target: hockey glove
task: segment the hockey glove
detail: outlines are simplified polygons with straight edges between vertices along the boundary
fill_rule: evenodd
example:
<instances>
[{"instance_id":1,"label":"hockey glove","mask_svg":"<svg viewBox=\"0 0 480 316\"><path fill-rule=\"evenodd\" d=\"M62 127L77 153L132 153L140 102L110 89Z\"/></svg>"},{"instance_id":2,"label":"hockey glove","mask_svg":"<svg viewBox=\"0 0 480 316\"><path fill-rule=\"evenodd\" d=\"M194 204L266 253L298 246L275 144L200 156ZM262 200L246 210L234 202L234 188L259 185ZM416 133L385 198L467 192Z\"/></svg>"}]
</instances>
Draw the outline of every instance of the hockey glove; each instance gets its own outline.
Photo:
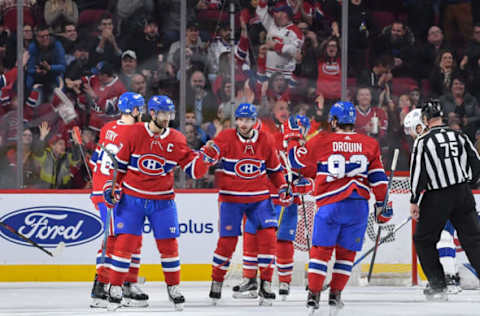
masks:
<instances>
[{"instance_id":1,"label":"hockey glove","mask_svg":"<svg viewBox=\"0 0 480 316\"><path fill-rule=\"evenodd\" d=\"M378 225L383 225L387 223L391 220L393 216L393 212L392 201L389 201L384 209L384 202L376 202L375 206L376 216L376 221Z\"/></svg>"},{"instance_id":2,"label":"hockey glove","mask_svg":"<svg viewBox=\"0 0 480 316\"><path fill-rule=\"evenodd\" d=\"M279 199L278 200L280 205L286 207L290 206L293 202L293 197L292 193L287 185L282 185L284 186L281 186L278 192L279 195Z\"/></svg>"},{"instance_id":3,"label":"hockey glove","mask_svg":"<svg viewBox=\"0 0 480 316\"><path fill-rule=\"evenodd\" d=\"M207 163L212 165L216 164L220 156L220 150L216 144L212 141L210 141L200 149L200 153L202 157L203 160Z\"/></svg>"},{"instance_id":4,"label":"hockey glove","mask_svg":"<svg viewBox=\"0 0 480 316\"><path fill-rule=\"evenodd\" d=\"M310 178L306 178L302 177L294 181L293 184L292 189L293 193L295 193L303 195L310 194L313 192L314 186L314 180Z\"/></svg>"},{"instance_id":5,"label":"hockey glove","mask_svg":"<svg viewBox=\"0 0 480 316\"><path fill-rule=\"evenodd\" d=\"M104 197L105 203L108 208L114 208L115 204L120 200L121 192L121 191L118 187L116 187L112 194L112 182L108 180L105 184L103 189L104 193Z\"/></svg>"}]
</instances>

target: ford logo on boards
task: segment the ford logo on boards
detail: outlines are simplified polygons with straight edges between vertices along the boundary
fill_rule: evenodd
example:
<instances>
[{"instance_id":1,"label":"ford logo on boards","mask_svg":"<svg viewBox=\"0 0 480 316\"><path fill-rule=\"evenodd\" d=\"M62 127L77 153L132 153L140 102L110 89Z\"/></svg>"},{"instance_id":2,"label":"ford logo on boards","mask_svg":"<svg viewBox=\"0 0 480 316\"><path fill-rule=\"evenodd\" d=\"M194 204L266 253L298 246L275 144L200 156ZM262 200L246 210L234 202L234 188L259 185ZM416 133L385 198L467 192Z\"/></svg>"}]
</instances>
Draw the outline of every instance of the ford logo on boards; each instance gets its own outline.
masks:
<instances>
[{"instance_id":1,"label":"ford logo on boards","mask_svg":"<svg viewBox=\"0 0 480 316\"><path fill-rule=\"evenodd\" d=\"M91 241L99 237L103 231L103 225L101 219L97 216L85 210L60 206L43 206L41 207L34 207L17 210L4 215L0 220L6 224L12 227L21 234L42 246L48 248L56 247L60 242L64 242L67 247L83 244ZM17 244L31 246L30 244L1 226L0 231L0 237Z\"/></svg>"}]
</instances>

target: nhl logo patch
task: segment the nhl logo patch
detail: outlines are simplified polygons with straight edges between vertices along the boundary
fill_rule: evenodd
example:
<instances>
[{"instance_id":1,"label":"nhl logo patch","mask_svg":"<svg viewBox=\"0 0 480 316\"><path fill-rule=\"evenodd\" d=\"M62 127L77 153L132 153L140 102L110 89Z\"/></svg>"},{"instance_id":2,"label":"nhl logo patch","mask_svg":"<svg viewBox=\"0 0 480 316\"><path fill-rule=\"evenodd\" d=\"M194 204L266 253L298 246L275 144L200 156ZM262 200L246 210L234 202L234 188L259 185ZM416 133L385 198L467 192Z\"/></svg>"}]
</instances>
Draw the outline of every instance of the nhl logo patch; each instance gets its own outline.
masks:
<instances>
[{"instance_id":1,"label":"nhl logo patch","mask_svg":"<svg viewBox=\"0 0 480 316\"><path fill-rule=\"evenodd\" d=\"M232 230L232 226L231 225L227 225L226 227L225 225L225 229L228 231L231 231Z\"/></svg>"},{"instance_id":2,"label":"nhl logo patch","mask_svg":"<svg viewBox=\"0 0 480 316\"><path fill-rule=\"evenodd\" d=\"M124 227L124 223L123 222L119 222L117 225L117 228L122 229Z\"/></svg>"}]
</instances>

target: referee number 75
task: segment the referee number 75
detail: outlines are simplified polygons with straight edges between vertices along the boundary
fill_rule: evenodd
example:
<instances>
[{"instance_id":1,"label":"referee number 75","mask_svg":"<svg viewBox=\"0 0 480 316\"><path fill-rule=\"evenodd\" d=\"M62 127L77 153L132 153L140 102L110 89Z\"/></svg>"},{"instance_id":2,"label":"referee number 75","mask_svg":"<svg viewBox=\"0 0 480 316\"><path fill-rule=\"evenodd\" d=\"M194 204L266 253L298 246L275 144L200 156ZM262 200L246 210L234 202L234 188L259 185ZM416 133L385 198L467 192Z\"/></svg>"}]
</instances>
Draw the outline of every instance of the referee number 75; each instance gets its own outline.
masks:
<instances>
[{"instance_id":1,"label":"referee number 75","mask_svg":"<svg viewBox=\"0 0 480 316\"><path fill-rule=\"evenodd\" d=\"M439 144L440 146L443 150L443 154L444 158L457 157L458 155L458 143L456 142L444 142L446 143L441 143Z\"/></svg>"}]
</instances>

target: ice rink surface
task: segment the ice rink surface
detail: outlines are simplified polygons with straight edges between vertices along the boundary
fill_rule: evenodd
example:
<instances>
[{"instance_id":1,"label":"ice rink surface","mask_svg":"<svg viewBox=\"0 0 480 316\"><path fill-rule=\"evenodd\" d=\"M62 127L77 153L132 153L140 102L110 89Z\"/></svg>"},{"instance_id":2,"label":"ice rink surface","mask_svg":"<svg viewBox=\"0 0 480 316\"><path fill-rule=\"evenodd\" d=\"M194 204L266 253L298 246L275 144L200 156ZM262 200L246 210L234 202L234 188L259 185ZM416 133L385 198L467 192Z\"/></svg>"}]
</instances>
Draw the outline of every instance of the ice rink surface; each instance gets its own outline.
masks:
<instances>
[{"instance_id":1,"label":"ice rink surface","mask_svg":"<svg viewBox=\"0 0 480 316\"><path fill-rule=\"evenodd\" d=\"M223 288L223 297L217 306L213 306L208 297L209 283L201 282L183 282L180 287L186 298L186 303L182 312L176 312L167 298L165 286L162 282L149 282L144 285L144 289L150 296L150 306L146 308L124 308L114 312L108 312L103 309L89 309L91 283L81 283L0 283L0 315L19 316L29 315L44 316L75 315L128 315L137 316L141 315L234 316L242 315L253 316L257 315L268 316L284 316L308 315L305 305L306 293L303 287L293 287L287 301L283 302L277 299L271 307L259 306L257 300L241 300L233 299L231 287ZM368 286L364 287L347 287L342 295L346 306L339 315L352 316L395 316L415 315L420 316L445 316L456 315L461 316L480 315L480 291L464 291L457 295L449 295L449 302L426 302L422 292L423 287L399 287ZM315 315L328 315L328 308L326 301L328 293L323 293L321 300L321 306Z\"/></svg>"}]
</instances>

